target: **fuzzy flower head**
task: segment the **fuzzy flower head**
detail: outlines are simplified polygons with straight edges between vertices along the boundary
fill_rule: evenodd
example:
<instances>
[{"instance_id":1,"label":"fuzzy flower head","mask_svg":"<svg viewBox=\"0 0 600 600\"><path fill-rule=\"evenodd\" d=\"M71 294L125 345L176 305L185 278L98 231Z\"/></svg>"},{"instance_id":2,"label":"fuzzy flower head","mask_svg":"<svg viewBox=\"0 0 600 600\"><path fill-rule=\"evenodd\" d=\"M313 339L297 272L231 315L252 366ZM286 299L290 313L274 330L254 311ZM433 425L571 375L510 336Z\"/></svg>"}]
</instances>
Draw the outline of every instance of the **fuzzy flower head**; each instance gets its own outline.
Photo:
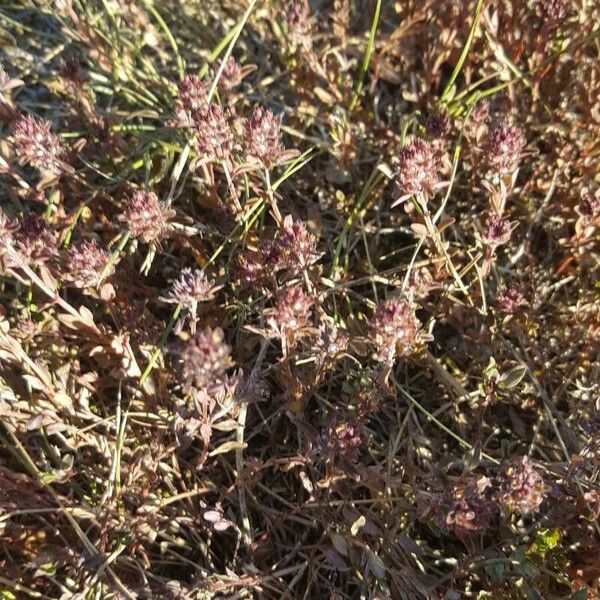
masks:
<instances>
[{"instance_id":1,"label":"fuzzy flower head","mask_svg":"<svg viewBox=\"0 0 600 600\"><path fill-rule=\"evenodd\" d=\"M276 332L283 333L284 331L295 332L301 329L307 325L309 321L311 309L314 303L314 299L304 292L300 286L288 286L280 289L276 296L274 308L269 311L270 314L269 323Z\"/></svg>"},{"instance_id":2,"label":"fuzzy flower head","mask_svg":"<svg viewBox=\"0 0 600 600\"><path fill-rule=\"evenodd\" d=\"M81 242L70 247L67 256L67 260L68 270L65 276L72 282L75 287L82 288L92 287L97 284L102 273L107 264L110 257L109 253L98 244L95 239L89 239Z\"/></svg>"},{"instance_id":3,"label":"fuzzy flower head","mask_svg":"<svg viewBox=\"0 0 600 600\"><path fill-rule=\"evenodd\" d=\"M558 27L565 19L568 11L567 6L562 0L543 0L538 4L540 16L543 22L543 27L547 30L552 30Z\"/></svg>"},{"instance_id":4,"label":"fuzzy flower head","mask_svg":"<svg viewBox=\"0 0 600 600\"><path fill-rule=\"evenodd\" d=\"M120 219L129 225L131 237L135 239L140 239L146 243L151 243L156 242L167 235L170 229L169 220L175 215L174 211L161 203L154 192L143 190L136 190L129 201L126 209Z\"/></svg>"},{"instance_id":5,"label":"fuzzy flower head","mask_svg":"<svg viewBox=\"0 0 600 600\"><path fill-rule=\"evenodd\" d=\"M187 387L194 386L201 389L205 389L222 383L227 369L231 367L230 347L224 341L224 331L219 328L214 329L206 328L190 339L183 353L183 372Z\"/></svg>"},{"instance_id":6,"label":"fuzzy flower head","mask_svg":"<svg viewBox=\"0 0 600 600\"><path fill-rule=\"evenodd\" d=\"M294 221L291 215L287 215L284 219L283 224L283 228L277 240L277 242L280 252L280 261L282 268L286 268L298 272L305 269L313 264L320 258L321 254L316 251L317 241L315 236L307 230L305 224L301 221Z\"/></svg>"},{"instance_id":7,"label":"fuzzy flower head","mask_svg":"<svg viewBox=\"0 0 600 600\"><path fill-rule=\"evenodd\" d=\"M221 159L229 156L233 148L233 135L228 122L223 108L217 105L213 104L197 115L194 124L195 131L194 144L195 149L199 156L204 156L212 159L216 158Z\"/></svg>"},{"instance_id":8,"label":"fuzzy flower head","mask_svg":"<svg viewBox=\"0 0 600 600\"><path fill-rule=\"evenodd\" d=\"M397 357L408 356L413 353L420 342L428 340L428 336L424 336L421 331L421 324L416 315L414 305L408 301L400 298L393 298L379 304L369 325L370 340L375 347L374 359L391 366Z\"/></svg>"},{"instance_id":9,"label":"fuzzy flower head","mask_svg":"<svg viewBox=\"0 0 600 600\"><path fill-rule=\"evenodd\" d=\"M20 164L31 166L48 173L57 174L61 172L61 161L64 151L57 136L51 132L52 123L42 120L38 120L29 114L21 117L11 125L14 148Z\"/></svg>"},{"instance_id":10,"label":"fuzzy flower head","mask_svg":"<svg viewBox=\"0 0 600 600\"><path fill-rule=\"evenodd\" d=\"M246 153L250 156L261 161L264 165L268 167L276 163L284 150L281 141L281 120L269 110L261 106L256 106L251 115L246 122L244 133L243 142Z\"/></svg>"},{"instance_id":11,"label":"fuzzy flower head","mask_svg":"<svg viewBox=\"0 0 600 600\"><path fill-rule=\"evenodd\" d=\"M545 496L546 488L542 477L532 464L527 456L523 456L520 460L513 462L504 472L501 477L501 487L498 499L500 503L507 511L522 514L529 514L538 510Z\"/></svg>"},{"instance_id":12,"label":"fuzzy flower head","mask_svg":"<svg viewBox=\"0 0 600 600\"><path fill-rule=\"evenodd\" d=\"M402 149L398 158L398 162L395 168L396 185L401 199L405 199L411 196L416 195L427 197L431 196L435 187L440 181L440 175L441 163L432 145L428 142L419 138L412 138Z\"/></svg>"},{"instance_id":13,"label":"fuzzy flower head","mask_svg":"<svg viewBox=\"0 0 600 600\"><path fill-rule=\"evenodd\" d=\"M526 141L523 132L516 126L506 123L504 123L492 129L489 134L484 146L485 159L489 169L494 174L500 176L510 175L517 170L523 157Z\"/></svg>"}]
</instances>

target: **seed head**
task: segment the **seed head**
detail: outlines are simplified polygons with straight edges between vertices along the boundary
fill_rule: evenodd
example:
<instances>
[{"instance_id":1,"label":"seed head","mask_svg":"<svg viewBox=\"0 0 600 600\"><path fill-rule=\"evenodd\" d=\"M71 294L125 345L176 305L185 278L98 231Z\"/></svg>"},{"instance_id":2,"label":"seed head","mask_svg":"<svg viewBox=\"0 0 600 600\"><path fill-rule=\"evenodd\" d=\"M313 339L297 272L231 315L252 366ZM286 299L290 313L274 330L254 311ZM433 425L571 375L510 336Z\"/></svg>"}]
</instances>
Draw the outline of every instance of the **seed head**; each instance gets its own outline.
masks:
<instances>
[{"instance_id":1,"label":"seed head","mask_svg":"<svg viewBox=\"0 0 600 600\"><path fill-rule=\"evenodd\" d=\"M500 503L507 511L522 514L527 514L537 511L544 498L546 487L541 476L531 463L527 455L509 465L501 477L501 487L498 499Z\"/></svg>"},{"instance_id":2,"label":"seed head","mask_svg":"<svg viewBox=\"0 0 600 600\"><path fill-rule=\"evenodd\" d=\"M414 304L400 298L393 298L379 304L369 326L370 339L375 347L374 359L391 366L397 356L409 356L421 341L424 341L429 338L421 333L421 324L416 316Z\"/></svg>"},{"instance_id":3,"label":"seed head","mask_svg":"<svg viewBox=\"0 0 600 600\"><path fill-rule=\"evenodd\" d=\"M280 233L277 242L279 253L279 261L282 268L289 269L297 272L305 269L316 262L320 258L321 254L316 251L317 241L316 237L307 230L305 224L300 221L293 221L291 215L287 215L284 219L283 228Z\"/></svg>"},{"instance_id":4,"label":"seed head","mask_svg":"<svg viewBox=\"0 0 600 600\"><path fill-rule=\"evenodd\" d=\"M489 170L496 175L503 176L511 174L518 168L523 156L526 143L525 138L520 128L510 124L504 123L492 129L489 134L484 147L485 160L486 160Z\"/></svg>"},{"instance_id":5,"label":"seed head","mask_svg":"<svg viewBox=\"0 0 600 600\"><path fill-rule=\"evenodd\" d=\"M413 138L401 151L398 159L398 163L395 169L396 184L400 197L416 195L430 196L433 192L435 186L440 180L440 172L441 164L432 145L426 141L419 138Z\"/></svg>"},{"instance_id":6,"label":"seed head","mask_svg":"<svg viewBox=\"0 0 600 600\"><path fill-rule=\"evenodd\" d=\"M76 245L71 246L67 255L67 260L68 270L66 274L67 279L71 281L75 287L82 288L93 287L99 280L100 276L107 264L110 257L109 253L98 244L94 238L89 240L85 240Z\"/></svg>"},{"instance_id":7,"label":"seed head","mask_svg":"<svg viewBox=\"0 0 600 600\"><path fill-rule=\"evenodd\" d=\"M314 303L314 299L304 292L300 286L288 286L280 289L277 294L274 308L269 311L270 317L269 322L275 331L280 332L289 331L294 332L306 326L309 321L311 309Z\"/></svg>"},{"instance_id":8,"label":"seed head","mask_svg":"<svg viewBox=\"0 0 600 600\"><path fill-rule=\"evenodd\" d=\"M283 151L283 147L281 141L281 121L269 110L261 106L256 106L246 122L243 141L245 150L248 155L261 161L264 165L268 167L276 163Z\"/></svg>"},{"instance_id":9,"label":"seed head","mask_svg":"<svg viewBox=\"0 0 600 600\"><path fill-rule=\"evenodd\" d=\"M136 190L133 194L126 209L120 219L129 225L131 237L135 239L138 238L147 243L155 242L166 236L170 229L169 220L175 215L174 211L159 202L158 198L154 192L143 190Z\"/></svg>"},{"instance_id":10,"label":"seed head","mask_svg":"<svg viewBox=\"0 0 600 600\"><path fill-rule=\"evenodd\" d=\"M587 222L592 222L600 217L600 198L591 194L587 194L582 197L576 210Z\"/></svg>"},{"instance_id":11,"label":"seed head","mask_svg":"<svg viewBox=\"0 0 600 600\"><path fill-rule=\"evenodd\" d=\"M30 115L26 115L15 121L11 126L14 148L20 164L34 167L48 173L57 174L61 172L61 157L65 153L57 136L51 133L51 122L39 120Z\"/></svg>"},{"instance_id":12,"label":"seed head","mask_svg":"<svg viewBox=\"0 0 600 600\"><path fill-rule=\"evenodd\" d=\"M204 389L221 384L227 370L231 365L230 348L224 341L224 331L219 328L214 329L206 328L190 339L183 353L183 368L186 385Z\"/></svg>"}]
</instances>

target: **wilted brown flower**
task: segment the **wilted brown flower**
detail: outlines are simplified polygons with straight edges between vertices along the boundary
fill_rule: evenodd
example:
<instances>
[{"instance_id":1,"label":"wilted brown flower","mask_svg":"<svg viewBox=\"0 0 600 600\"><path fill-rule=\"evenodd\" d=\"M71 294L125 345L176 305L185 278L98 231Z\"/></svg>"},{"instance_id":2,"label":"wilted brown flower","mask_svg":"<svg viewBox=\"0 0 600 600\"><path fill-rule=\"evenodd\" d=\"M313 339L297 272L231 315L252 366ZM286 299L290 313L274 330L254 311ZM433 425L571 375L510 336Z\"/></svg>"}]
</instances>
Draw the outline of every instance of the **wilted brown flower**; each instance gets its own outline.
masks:
<instances>
[{"instance_id":1,"label":"wilted brown flower","mask_svg":"<svg viewBox=\"0 0 600 600\"><path fill-rule=\"evenodd\" d=\"M281 120L277 117L269 110L261 106L256 106L251 115L246 122L243 140L245 150L248 155L259 160L267 167L276 163L284 150L281 141Z\"/></svg>"},{"instance_id":2,"label":"wilted brown flower","mask_svg":"<svg viewBox=\"0 0 600 600\"><path fill-rule=\"evenodd\" d=\"M369 325L370 340L375 347L374 359L391 366L397 356L409 356L421 342L431 339L421 331L421 324L416 315L414 305L408 301L400 298L392 298L379 304Z\"/></svg>"},{"instance_id":3,"label":"wilted brown flower","mask_svg":"<svg viewBox=\"0 0 600 600\"><path fill-rule=\"evenodd\" d=\"M520 460L515 461L507 467L500 479L501 487L498 499L500 503L507 511L522 514L526 514L537 511L544 498L546 487L542 478L527 456L523 456Z\"/></svg>"},{"instance_id":4,"label":"wilted brown flower","mask_svg":"<svg viewBox=\"0 0 600 600\"><path fill-rule=\"evenodd\" d=\"M305 224L300 221L294 221L291 215L287 215L284 219L283 223L283 227L277 239L277 243L279 251L279 261L282 268L289 269L296 272L305 269L316 262L320 258L321 254L316 251L317 241L315 236L307 230Z\"/></svg>"},{"instance_id":5,"label":"wilted brown flower","mask_svg":"<svg viewBox=\"0 0 600 600\"><path fill-rule=\"evenodd\" d=\"M486 162L490 171L495 174L501 176L507 175L512 173L518 168L523 156L526 143L525 138L521 130L517 127L508 123L504 123L492 129L489 134L484 146L484 153Z\"/></svg>"},{"instance_id":6,"label":"wilted brown flower","mask_svg":"<svg viewBox=\"0 0 600 600\"><path fill-rule=\"evenodd\" d=\"M340 463L355 463L358 459L361 449L365 447L366 439L363 426L354 418L343 419L336 415L329 422L327 426L317 439L315 450L327 461L335 464Z\"/></svg>"},{"instance_id":7,"label":"wilted brown flower","mask_svg":"<svg viewBox=\"0 0 600 600\"><path fill-rule=\"evenodd\" d=\"M208 388L221 383L226 372L232 365L229 346L224 341L224 331L220 328L212 329L207 327L190 339L183 353L183 372L187 387L193 385L199 388Z\"/></svg>"},{"instance_id":8,"label":"wilted brown flower","mask_svg":"<svg viewBox=\"0 0 600 600\"><path fill-rule=\"evenodd\" d=\"M89 239L81 242L70 247L67 256L67 263L68 269L65 275L68 280L72 282L75 287L82 288L91 287L97 284L102 273L107 264L110 257L109 253L105 249L101 248L95 239Z\"/></svg>"},{"instance_id":9,"label":"wilted brown flower","mask_svg":"<svg viewBox=\"0 0 600 600\"><path fill-rule=\"evenodd\" d=\"M15 121L11 126L14 148L20 164L32 166L48 173L57 174L61 172L61 161L64 151L57 136L51 133L51 122L36 119L30 115L26 115Z\"/></svg>"},{"instance_id":10,"label":"wilted brown flower","mask_svg":"<svg viewBox=\"0 0 600 600\"><path fill-rule=\"evenodd\" d=\"M136 190L129 201L126 209L120 219L129 225L131 237L135 239L139 238L147 243L155 242L166 236L170 229L169 220L174 216L175 212L165 205L160 202L154 192L143 190Z\"/></svg>"},{"instance_id":11,"label":"wilted brown flower","mask_svg":"<svg viewBox=\"0 0 600 600\"><path fill-rule=\"evenodd\" d=\"M307 294L300 286L289 286L280 289L276 294L275 305L273 309L269 310L269 322L275 331L280 332L289 331L294 332L306 326L309 321L311 309L314 303L314 299Z\"/></svg>"},{"instance_id":12,"label":"wilted brown flower","mask_svg":"<svg viewBox=\"0 0 600 600\"><path fill-rule=\"evenodd\" d=\"M459 537L465 537L485 530L494 514L494 505L485 495L485 490L491 486L491 481L486 477L482 476L477 479L466 484L457 486L452 490L448 491L443 498L438 513L437 521L439 526L447 530L452 531Z\"/></svg>"},{"instance_id":13,"label":"wilted brown flower","mask_svg":"<svg viewBox=\"0 0 600 600\"><path fill-rule=\"evenodd\" d=\"M440 175L441 163L432 145L428 142L419 138L413 138L401 150L395 170L396 184L401 200L413 195L420 195L426 197L431 195L435 187L440 181Z\"/></svg>"}]
</instances>

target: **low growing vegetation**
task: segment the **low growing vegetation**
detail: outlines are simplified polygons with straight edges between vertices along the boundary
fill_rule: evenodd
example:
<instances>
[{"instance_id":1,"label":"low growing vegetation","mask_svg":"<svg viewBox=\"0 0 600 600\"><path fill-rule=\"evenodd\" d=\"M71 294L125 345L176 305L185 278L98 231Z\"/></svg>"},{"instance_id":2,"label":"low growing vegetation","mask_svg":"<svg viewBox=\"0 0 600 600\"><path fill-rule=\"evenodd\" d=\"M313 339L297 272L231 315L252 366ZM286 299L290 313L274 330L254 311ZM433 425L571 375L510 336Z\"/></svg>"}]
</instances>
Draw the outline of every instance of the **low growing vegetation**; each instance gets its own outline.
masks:
<instances>
[{"instance_id":1,"label":"low growing vegetation","mask_svg":"<svg viewBox=\"0 0 600 600\"><path fill-rule=\"evenodd\" d=\"M0 149L0 598L86 599L459 599L594 600L600 586L600 4L595 0L23 0L1 3Z\"/></svg>"}]
</instances>

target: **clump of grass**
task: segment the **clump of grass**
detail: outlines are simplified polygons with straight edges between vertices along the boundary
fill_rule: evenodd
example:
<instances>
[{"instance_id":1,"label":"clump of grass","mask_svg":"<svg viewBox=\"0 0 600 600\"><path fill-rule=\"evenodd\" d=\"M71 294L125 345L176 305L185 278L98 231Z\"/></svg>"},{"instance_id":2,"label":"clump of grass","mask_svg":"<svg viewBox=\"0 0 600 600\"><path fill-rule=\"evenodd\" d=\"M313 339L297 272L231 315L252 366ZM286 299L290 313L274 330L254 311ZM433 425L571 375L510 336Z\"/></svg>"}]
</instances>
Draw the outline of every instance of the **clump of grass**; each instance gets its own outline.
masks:
<instances>
[{"instance_id":1,"label":"clump of grass","mask_svg":"<svg viewBox=\"0 0 600 600\"><path fill-rule=\"evenodd\" d=\"M599 8L592 2L372 2L160 2L56 0L48 6L30 2L0 7L4 39L0 80L0 294L0 595L4 598L529 598L593 599L600 585L596 564L600 541L599 266L600 198L597 133L600 110Z\"/></svg>"}]
</instances>

